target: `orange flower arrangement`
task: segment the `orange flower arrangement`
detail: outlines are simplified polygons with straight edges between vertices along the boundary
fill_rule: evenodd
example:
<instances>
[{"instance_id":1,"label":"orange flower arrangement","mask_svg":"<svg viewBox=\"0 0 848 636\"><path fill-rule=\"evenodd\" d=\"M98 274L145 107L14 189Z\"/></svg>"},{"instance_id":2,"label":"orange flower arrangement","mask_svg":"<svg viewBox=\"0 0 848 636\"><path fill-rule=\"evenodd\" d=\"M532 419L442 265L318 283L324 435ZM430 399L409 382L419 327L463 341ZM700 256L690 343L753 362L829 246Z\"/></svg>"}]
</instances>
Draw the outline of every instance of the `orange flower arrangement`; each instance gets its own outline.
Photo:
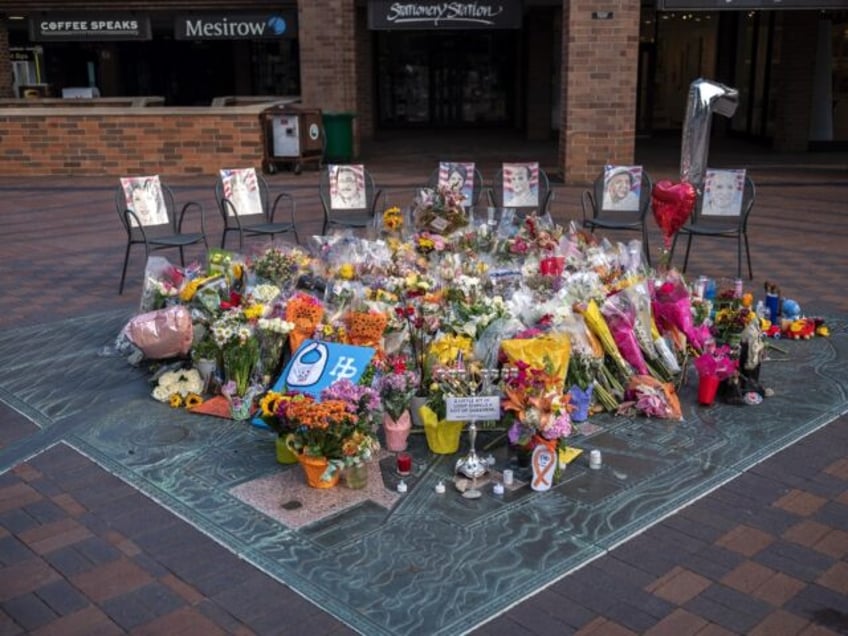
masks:
<instances>
[{"instance_id":1,"label":"orange flower arrangement","mask_svg":"<svg viewBox=\"0 0 848 636\"><path fill-rule=\"evenodd\" d=\"M383 334L388 324L388 317L385 313L377 311L352 311L347 314L345 318L348 334L348 340L350 344L355 345L379 348Z\"/></svg>"},{"instance_id":2,"label":"orange flower arrangement","mask_svg":"<svg viewBox=\"0 0 848 636\"><path fill-rule=\"evenodd\" d=\"M294 353L306 339L311 338L324 315L324 309L320 301L308 294L298 293L287 302L286 309L286 321L293 323L295 328L289 333L289 343L291 352Z\"/></svg>"}]
</instances>

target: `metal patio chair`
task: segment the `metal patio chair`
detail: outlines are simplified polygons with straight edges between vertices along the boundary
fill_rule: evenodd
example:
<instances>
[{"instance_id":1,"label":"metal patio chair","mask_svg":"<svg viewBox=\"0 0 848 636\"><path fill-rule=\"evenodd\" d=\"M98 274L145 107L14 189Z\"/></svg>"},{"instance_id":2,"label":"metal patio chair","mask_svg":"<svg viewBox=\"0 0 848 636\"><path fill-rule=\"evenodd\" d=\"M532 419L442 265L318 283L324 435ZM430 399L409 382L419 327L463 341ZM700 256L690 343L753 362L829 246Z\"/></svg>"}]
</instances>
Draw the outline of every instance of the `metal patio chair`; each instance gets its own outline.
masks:
<instances>
[{"instance_id":1,"label":"metal patio chair","mask_svg":"<svg viewBox=\"0 0 848 636\"><path fill-rule=\"evenodd\" d=\"M376 187L373 177L361 164L335 164L327 166L321 173L319 183L319 193L323 209L324 217L322 234L326 234L332 227L351 229L365 229L374 223L378 203L382 196L382 191ZM332 180L343 174L354 175L357 180L361 178L361 182L357 184L358 194L357 200L346 203L340 200L340 196L333 196L338 192Z\"/></svg>"},{"instance_id":2,"label":"metal patio chair","mask_svg":"<svg viewBox=\"0 0 848 636\"><path fill-rule=\"evenodd\" d=\"M756 188L750 177L745 175L741 204L737 213L732 215L724 214L712 214L710 209L704 209L704 199L703 194L699 197L689 223L685 224L674 237L670 252L672 259L678 237L685 236L687 240L682 272L686 272L693 236L735 239L737 243L737 278L741 278L743 246L746 257L749 279L753 279L752 267L747 230L748 219L756 200Z\"/></svg>"},{"instance_id":3,"label":"metal patio chair","mask_svg":"<svg viewBox=\"0 0 848 636\"><path fill-rule=\"evenodd\" d=\"M127 185L119 185L115 193L115 202L116 210L127 234L127 242L118 294L123 292L130 251L133 245L140 244L144 246L146 258L151 251L174 248L179 250L181 265L185 266L184 247L202 243L208 248L205 226L205 214L201 204L194 201L187 201L178 209L172 189L160 182L158 176L126 178ZM187 217L187 211L199 216L199 231L191 232L183 232L183 225Z\"/></svg>"},{"instance_id":4,"label":"metal patio chair","mask_svg":"<svg viewBox=\"0 0 848 636\"><path fill-rule=\"evenodd\" d=\"M219 173L215 187L216 200L224 223L224 228L222 234L221 247L225 248L228 234L232 232L238 233L239 243L239 250L243 250L245 236L268 236L271 241L277 234L293 233L295 242L299 243L295 220L296 204L292 195L286 192L281 192L276 195L271 204L271 191L264 177L252 168L239 170L224 170ZM241 198L238 192L239 184L245 184L256 192L258 197L257 205L250 209L249 202ZM288 210L284 219L278 218L277 213L283 203Z\"/></svg>"},{"instance_id":5,"label":"metal patio chair","mask_svg":"<svg viewBox=\"0 0 848 636\"><path fill-rule=\"evenodd\" d=\"M592 188L584 191L581 197L582 219L582 226L593 233L598 229L622 231L635 231L641 234L644 252L647 264L651 264L649 243L646 219L651 202L652 180L647 171L642 168L638 205L637 210L614 210L604 206L604 191L606 183L606 171L602 170L593 183Z\"/></svg>"}]
</instances>

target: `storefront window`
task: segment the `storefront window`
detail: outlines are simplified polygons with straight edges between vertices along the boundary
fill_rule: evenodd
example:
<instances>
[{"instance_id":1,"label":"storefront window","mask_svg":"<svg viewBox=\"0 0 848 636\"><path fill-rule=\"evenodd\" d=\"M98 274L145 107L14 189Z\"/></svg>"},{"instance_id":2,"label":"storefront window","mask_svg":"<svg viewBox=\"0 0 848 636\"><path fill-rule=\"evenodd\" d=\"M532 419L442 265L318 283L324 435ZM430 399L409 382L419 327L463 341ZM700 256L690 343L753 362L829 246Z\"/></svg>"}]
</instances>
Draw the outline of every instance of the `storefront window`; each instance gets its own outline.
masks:
<instances>
[{"instance_id":1,"label":"storefront window","mask_svg":"<svg viewBox=\"0 0 848 636\"><path fill-rule=\"evenodd\" d=\"M427 33L411 32L383 32L378 35L379 114L382 125L499 125L512 123L512 101L514 93L513 64L517 56L517 39L513 31L484 33L478 32Z\"/></svg>"}]
</instances>

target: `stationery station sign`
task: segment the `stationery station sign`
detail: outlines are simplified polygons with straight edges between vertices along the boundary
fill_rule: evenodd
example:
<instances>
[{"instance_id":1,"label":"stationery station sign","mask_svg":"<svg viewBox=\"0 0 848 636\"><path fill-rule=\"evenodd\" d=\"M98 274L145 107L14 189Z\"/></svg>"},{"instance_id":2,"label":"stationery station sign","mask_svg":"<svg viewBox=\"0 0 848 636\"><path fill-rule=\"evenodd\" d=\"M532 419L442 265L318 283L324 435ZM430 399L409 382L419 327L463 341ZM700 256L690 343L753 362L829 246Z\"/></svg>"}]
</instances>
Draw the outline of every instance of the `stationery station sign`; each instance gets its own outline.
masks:
<instances>
[{"instance_id":1,"label":"stationery station sign","mask_svg":"<svg viewBox=\"0 0 848 636\"><path fill-rule=\"evenodd\" d=\"M369 29L376 30L414 29L436 29L521 28L521 3L513 1L439 2L430 2L426 1L410 2L387 0L372 0L368 6Z\"/></svg>"},{"instance_id":2,"label":"stationery station sign","mask_svg":"<svg viewBox=\"0 0 848 636\"><path fill-rule=\"evenodd\" d=\"M291 38L296 37L297 29L296 13L292 12L278 12L271 14L217 14L178 16L175 20L174 34L177 40L213 40L236 39L246 40Z\"/></svg>"},{"instance_id":3,"label":"stationery station sign","mask_svg":"<svg viewBox=\"0 0 848 636\"><path fill-rule=\"evenodd\" d=\"M108 41L131 40L151 40L150 18L123 13L57 13L30 19L30 40L35 41L70 41L89 40Z\"/></svg>"}]
</instances>

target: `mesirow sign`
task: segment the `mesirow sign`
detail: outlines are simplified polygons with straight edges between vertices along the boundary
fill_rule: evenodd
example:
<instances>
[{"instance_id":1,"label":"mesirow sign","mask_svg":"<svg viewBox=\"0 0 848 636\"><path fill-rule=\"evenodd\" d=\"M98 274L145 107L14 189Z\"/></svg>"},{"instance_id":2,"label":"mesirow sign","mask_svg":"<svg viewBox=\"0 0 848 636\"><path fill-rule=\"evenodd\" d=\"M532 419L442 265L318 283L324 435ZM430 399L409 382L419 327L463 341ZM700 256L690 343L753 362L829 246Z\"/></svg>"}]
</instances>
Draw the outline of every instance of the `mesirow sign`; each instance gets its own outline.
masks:
<instances>
[{"instance_id":1,"label":"mesirow sign","mask_svg":"<svg viewBox=\"0 0 848 636\"><path fill-rule=\"evenodd\" d=\"M520 28L522 3L514 0L465 2L429 2L425 1L409 2L386 0L372 0L368 6L369 28L377 30L404 29L451 29L496 28Z\"/></svg>"},{"instance_id":2,"label":"mesirow sign","mask_svg":"<svg viewBox=\"0 0 848 636\"><path fill-rule=\"evenodd\" d=\"M226 14L179 16L175 19L174 34L176 39L210 40L215 39L276 39L296 37L297 31L296 12L277 12L273 14Z\"/></svg>"}]
</instances>

